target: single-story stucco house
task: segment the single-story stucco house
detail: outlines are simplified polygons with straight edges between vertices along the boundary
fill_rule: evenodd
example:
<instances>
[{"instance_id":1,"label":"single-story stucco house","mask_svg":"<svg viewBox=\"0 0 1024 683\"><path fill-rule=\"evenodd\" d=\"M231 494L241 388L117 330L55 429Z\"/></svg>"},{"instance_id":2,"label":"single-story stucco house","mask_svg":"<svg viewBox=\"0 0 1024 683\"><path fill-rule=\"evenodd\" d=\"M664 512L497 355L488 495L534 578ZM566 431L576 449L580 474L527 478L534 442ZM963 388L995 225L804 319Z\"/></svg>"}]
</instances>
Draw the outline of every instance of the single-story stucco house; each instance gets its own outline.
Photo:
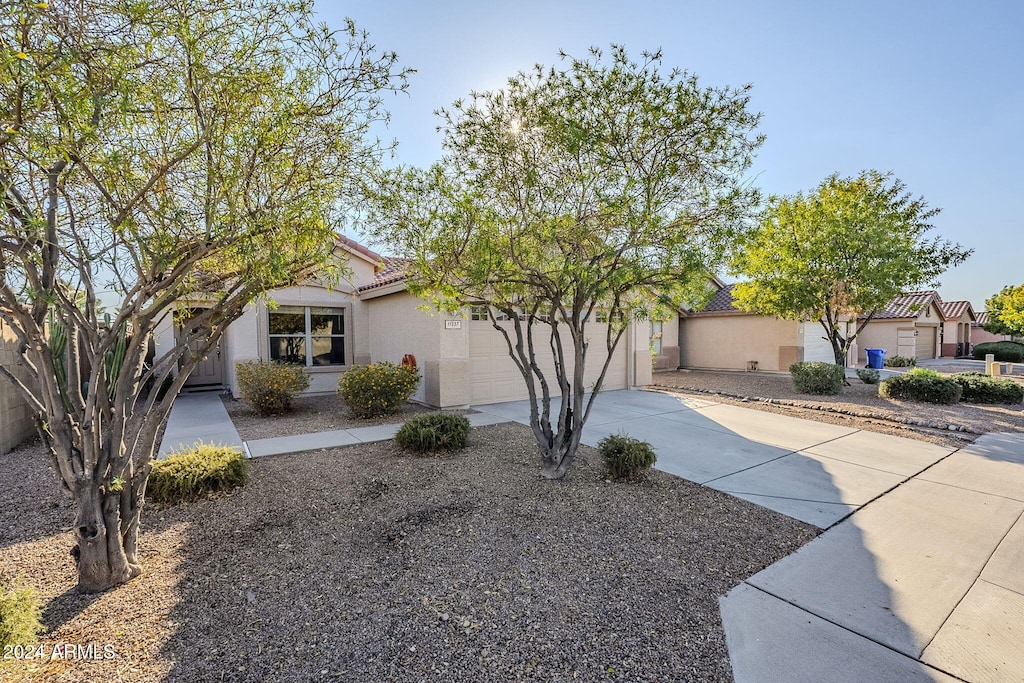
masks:
<instances>
[{"instance_id":1,"label":"single-story stucco house","mask_svg":"<svg viewBox=\"0 0 1024 683\"><path fill-rule=\"evenodd\" d=\"M881 311L876 313L860 334L860 354L857 360L862 363L865 357L863 352L865 348L884 348L890 357L896 355L921 359L930 359L940 357L953 357L969 354L972 344L972 324L977 318L969 301L956 301L944 302L935 290L908 293L895 298Z\"/></svg>"},{"instance_id":2,"label":"single-story stucco house","mask_svg":"<svg viewBox=\"0 0 1024 683\"><path fill-rule=\"evenodd\" d=\"M681 312L679 319L679 355L681 367L692 369L786 371L793 362L807 361L834 362L834 353L822 326L816 322L799 322L761 315L736 309L732 293L733 287L714 279L712 283L717 289L707 304L699 310Z\"/></svg>"},{"instance_id":3,"label":"single-story stucco house","mask_svg":"<svg viewBox=\"0 0 1024 683\"><path fill-rule=\"evenodd\" d=\"M408 294L402 261L382 256L349 238L338 236L335 256L347 266L349 276L332 287L317 282L272 291L252 304L225 331L219 347L193 373L186 385L191 388L227 388L234 396L240 393L234 365L248 360L280 360L304 364L312 376L308 394L335 392L340 376L354 364L388 361L398 363L412 354L423 379L412 399L430 406L444 408L527 398L525 382L508 354L504 339L487 318L486 308L474 306L453 314L424 310L424 301ZM603 385L604 390L646 387L651 382L652 367L676 367L679 361L676 318L660 323L632 321L616 349ZM593 383L599 371L607 322L590 322L592 348L585 379ZM156 349L174 343L174 326L166 321L157 332ZM552 358L541 357L542 368L553 368ZM550 356L546 342L540 346ZM511 321L498 321L511 328Z\"/></svg>"},{"instance_id":4,"label":"single-story stucco house","mask_svg":"<svg viewBox=\"0 0 1024 683\"><path fill-rule=\"evenodd\" d=\"M989 342L1008 341L1014 340L1011 335L1000 335L989 332L983 329L983 325L988 322L988 313L985 311L977 313L976 318L971 324L971 340L972 344L977 344Z\"/></svg>"}]
</instances>

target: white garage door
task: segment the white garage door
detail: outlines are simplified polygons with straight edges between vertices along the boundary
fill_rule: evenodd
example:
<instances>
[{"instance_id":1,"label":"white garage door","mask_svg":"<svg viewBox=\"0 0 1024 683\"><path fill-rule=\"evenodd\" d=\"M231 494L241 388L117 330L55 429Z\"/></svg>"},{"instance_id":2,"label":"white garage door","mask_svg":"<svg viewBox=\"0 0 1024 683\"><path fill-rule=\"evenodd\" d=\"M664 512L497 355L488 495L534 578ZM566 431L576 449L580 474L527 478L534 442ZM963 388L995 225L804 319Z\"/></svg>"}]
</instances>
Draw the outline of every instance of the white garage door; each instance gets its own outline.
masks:
<instances>
[{"instance_id":1,"label":"white garage door","mask_svg":"<svg viewBox=\"0 0 1024 683\"><path fill-rule=\"evenodd\" d=\"M930 359L935 357L936 336L937 327L919 327L917 328L916 357L919 359Z\"/></svg>"},{"instance_id":2,"label":"white garage door","mask_svg":"<svg viewBox=\"0 0 1024 683\"><path fill-rule=\"evenodd\" d=\"M528 395L524 379L509 355L504 337L487 321L469 320L469 339L471 402L475 404L526 399ZM584 377L588 389L595 382L605 359L604 343L607 325L592 323L587 326L590 344ZM626 389L626 367L625 336L623 336L614 354L603 384L603 390ZM550 350L547 328L535 328L535 342L540 366L553 389L552 393L558 394L552 354ZM512 322L501 322L507 328L514 342L514 327ZM563 338L563 344L569 344L571 354L571 339Z\"/></svg>"}]
</instances>

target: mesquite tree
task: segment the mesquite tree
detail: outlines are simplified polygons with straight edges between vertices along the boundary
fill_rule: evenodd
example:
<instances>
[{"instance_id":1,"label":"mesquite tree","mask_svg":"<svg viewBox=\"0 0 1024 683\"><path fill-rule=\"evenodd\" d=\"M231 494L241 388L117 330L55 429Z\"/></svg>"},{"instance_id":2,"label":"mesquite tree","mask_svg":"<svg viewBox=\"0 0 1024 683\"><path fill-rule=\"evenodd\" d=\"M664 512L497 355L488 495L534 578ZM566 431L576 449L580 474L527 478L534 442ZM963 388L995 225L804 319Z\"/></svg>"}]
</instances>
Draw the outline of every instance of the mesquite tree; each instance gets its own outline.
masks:
<instances>
[{"instance_id":1,"label":"mesquite tree","mask_svg":"<svg viewBox=\"0 0 1024 683\"><path fill-rule=\"evenodd\" d=\"M624 49L614 45L608 54L594 48L585 59L562 57L564 68L537 68L509 79L506 89L473 94L440 113L446 155L429 171L406 170L391 177L390 191L373 220L376 237L409 260L410 290L431 299L443 311L474 304L484 309L522 376L531 401L531 425L539 447L544 477L561 478L573 462L585 423L628 322L704 292L708 273L720 262L733 234L758 198L742 177L762 139L754 132L760 116L748 110L748 86L737 89L702 87L695 76L676 70L662 75L660 54L645 54L640 62L631 61ZM601 368L592 386L583 381L587 364ZM554 409L551 397L561 395Z\"/></svg>"},{"instance_id":2,"label":"mesquite tree","mask_svg":"<svg viewBox=\"0 0 1024 683\"><path fill-rule=\"evenodd\" d=\"M927 285L936 285L938 276L967 259L973 251L928 233L935 227L929 222L940 210L928 207L926 201L907 192L904 183L887 172L865 171L855 177L828 176L814 192L786 197L773 197L760 225L748 234L734 262L734 271L750 279L733 287L737 308L796 321L819 321L833 349L836 364L845 366L851 345L870 320L895 297Z\"/></svg>"},{"instance_id":3,"label":"mesquite tree","mask_svg":"<svg viewBox=\"0 0 1024 683\"><path fill-rule=\"evenodd\" d=\"M380 93L404 87L406 74L392 53L379 53L351 22L339 33L313 23L311 3L268 0L155 0L139 4L115 0L80 0L70 3L3 3L2 30L6 40L0 57L0 177L3 211L0 227L0 317L17 333L23 374L0 368L39 413L42 435L52 451L62 483L76 501L75 537L80 591L100 591L139 575L138 524L157 439L175 396L194 367L215 346L225 328L261 292L322 273L333 246L339 217L373 172L383 147L366 139L369 126L381 118ZM174 347L148 359L156 324L185 307ZM97 300L107 286L121 298L106 321L97 318Z\"/></svg>"}]
</instances>

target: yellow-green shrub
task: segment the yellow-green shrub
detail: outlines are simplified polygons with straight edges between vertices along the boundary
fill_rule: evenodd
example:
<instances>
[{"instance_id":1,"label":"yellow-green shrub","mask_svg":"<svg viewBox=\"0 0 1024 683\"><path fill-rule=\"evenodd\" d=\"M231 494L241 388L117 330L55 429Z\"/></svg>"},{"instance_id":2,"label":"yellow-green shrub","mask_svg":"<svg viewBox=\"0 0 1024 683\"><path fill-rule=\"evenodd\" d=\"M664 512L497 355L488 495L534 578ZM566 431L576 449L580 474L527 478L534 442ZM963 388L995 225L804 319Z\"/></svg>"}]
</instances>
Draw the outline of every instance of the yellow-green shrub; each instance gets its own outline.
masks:
<instances>
[{"instance_id":1,"label":"yellow-green shrub","mask_svg":"<svg viewBox=\"0 0 1024 683\"><path fill-rule=\"evenodd\" d=\"M421 380L414 366L400 366L388 361L364 366L356 365L343 374L338 384L339 395L356 417L363 418L395 413L412 395Z\"/></svg>"},{"instance_id":2,"label":"yellow-green shrub","mask_svg":"<svg viewBox=\"0 0 1024 683\"><path fill-rule=\"evenodd\" d=\"M0 647L35 644L43 628L40 621L41 610L34 592L28 588L16 588L8 578L0 576Z\"/></svg>"},{"instance_id":3,"label":"yellow-green shrub","mask_svg":"<svg viewBox=\"0 0 1024 683\"><path fill-rule=\"evenodd\" d=\"M240 399L259 415L266 416L280 414L290 410L292 398L298 393L309 387L310 381L308 373L304 367L298 365L275 362L250 361L236 364L237 377L240 389Z\"/></svg>"},{"instance_id":4,"label":"yellow-green shrub","mask_svg":"<svg viewBox=\"0 0 1024 683\"><path fill-rule=\"evenodd\" d=\"M164 459L154 461L147 487L149 499L155 502L171 504L194 499L207 493L223 491L244 485L248 475L248 463L239 448L222 445L200 444L193 448L171 453Z\"/></svg>"}]
</instances>

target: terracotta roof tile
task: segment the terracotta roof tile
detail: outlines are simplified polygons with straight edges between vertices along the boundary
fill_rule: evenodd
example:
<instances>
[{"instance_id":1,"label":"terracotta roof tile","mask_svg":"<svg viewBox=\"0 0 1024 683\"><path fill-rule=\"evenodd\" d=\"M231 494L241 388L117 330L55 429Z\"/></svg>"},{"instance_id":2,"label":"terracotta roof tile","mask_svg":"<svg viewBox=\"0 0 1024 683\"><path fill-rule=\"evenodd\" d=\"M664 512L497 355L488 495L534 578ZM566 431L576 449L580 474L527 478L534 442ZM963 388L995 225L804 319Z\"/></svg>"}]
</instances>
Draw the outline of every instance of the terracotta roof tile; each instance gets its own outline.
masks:
<instances>
[{"instance_id":1,"label":"terracotta roof tile","mask_svg":"<svg viewBox=\"0 0 1024 683\"><path fill-rule=\"evenodd\" d=\"M379 261L382 259L381 255L350 238L349 238L339 233L337 235L337 241L351 249L361 254L374 261Z\"/></svg>"},{"instance_id":2,"label":"terracotta roof tile","mask_svg":"<svg viewBox=\"0 0 1024 683\"><path fill-rule=\"evenodd\" d=\"M376 273L374 280L370 283L359 287L357 290L361 292L368 291L405 280L407 276L408 260L395 257L388 257L379 257L384 267Z\"/></svg>"},{"instance_id":3,"label":"terracotta roof tile","mask_svg":"<svg viewBox=\"0 0 1024 683\"><path fill-rule=\"evenodd\" d=\"M976 314L976 320L972 323L972 327L980 327L988 322L988 315L987 311L981 311Z\"/></svg>"},{"instance_id":4,"label":"terracotta roof tile","mask_svg":"<svg viewBox=\"0 0 1024 683\"><path fill-rule=\"evenodd\" d=\"M930 303L934 302L941 307L943 302L936 291L930 290L921 292L910 292L895 298L882 310L874 315L873 320L916 318ZM867 316L860 316L861 320Z\"/></svg>"},{"instance_id":5,"label":"terracotta roof tile","mask_svg":"<svg viewBox=\"0 0 1024 683\"><path fill-rule=\"evenodd\" d=\"M970 301L950 301L948 302L942 302L939 306L944 318L948 320L956 320L963 316L971 307Z\"/></svg>"}]
</instances>

